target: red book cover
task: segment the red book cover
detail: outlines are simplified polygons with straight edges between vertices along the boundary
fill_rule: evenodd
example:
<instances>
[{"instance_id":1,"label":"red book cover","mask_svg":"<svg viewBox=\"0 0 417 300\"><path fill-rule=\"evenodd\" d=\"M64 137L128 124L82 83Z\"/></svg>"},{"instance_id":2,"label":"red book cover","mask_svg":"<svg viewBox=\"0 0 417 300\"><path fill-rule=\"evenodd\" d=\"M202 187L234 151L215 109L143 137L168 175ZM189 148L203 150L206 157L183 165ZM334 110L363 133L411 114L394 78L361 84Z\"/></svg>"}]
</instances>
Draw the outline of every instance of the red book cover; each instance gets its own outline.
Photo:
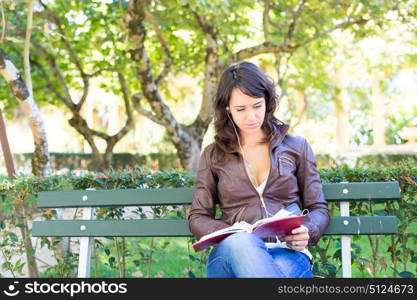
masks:
<instances>
[{"instance_id":1,"label":"red book cover","mask_svg":"<svg viewBox=\"0 0 417 300\"><path fill-rule=\"evenodd\" d=\"M203 238L201 239L197 242L193 244L193 247L196 252L200 251L218 243L222 240L229 236L238 232L242 232L246 230L240 229L238 230L219 233L216 231L217 234L208 238L204 239Z\"/></svg>"},{"instance_id":2,"label":"red book cover","mask_svg":"<svg viewBox=\"0 0 417 300\"><path fill-rule=\"evenodd\" d=\"M262 238L273 237L277 236L280 237L291 234L292 230L299 227L303 224L304 216L290 216L282 218L276 219L272 218L266 219L262 219L258 221L253 224L251 233L255 234ZM235 233L247 231L246 229L231 226L214 232L204 236L197 242L193 244L194 251L200 251L218 243L225 238Z\"/></svg>"},{"instance_id":3,"label":"red book cover","mask_svg":"<svg viewBox=\"0 0 417 300\"><path fill-rule=\"evenodd\" d=\"M292 230L299 227L303 224L304 216L292 216L284 218L270 221L260 225L256 226L256 222L252 232L262 238L277 236L280 238L287 235L290 235Z\"/></svg>"}]
</instances>

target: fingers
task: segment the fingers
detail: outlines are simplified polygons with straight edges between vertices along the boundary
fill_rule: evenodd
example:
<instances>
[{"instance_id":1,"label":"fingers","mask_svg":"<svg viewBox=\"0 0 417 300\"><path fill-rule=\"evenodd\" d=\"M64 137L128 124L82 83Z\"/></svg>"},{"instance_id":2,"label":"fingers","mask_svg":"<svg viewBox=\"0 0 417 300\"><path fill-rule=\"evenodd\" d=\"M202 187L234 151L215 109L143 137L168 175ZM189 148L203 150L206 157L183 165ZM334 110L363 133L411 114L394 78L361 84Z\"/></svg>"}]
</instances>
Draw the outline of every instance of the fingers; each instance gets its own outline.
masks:
<instances>
[{"instance_id":1,"label":"fingers","mask_svg":"<svg viewBox=\"0 0 417 300\"><path fill-rule=\"evenodd\" d=\"M294 234L304 233L308 233L308 228L304 227L306 226L301 225L300 227L293 229L291 233Z\"/></svg>"},{"instance_id":2,"label":"fingers","mask_svg":"<svg viewBox=\"0 0 417 300\"><path fill-rule=\"evenodd\" d=\"M297 236L297 239L294 239L294 236L286 236L284 239L285 242L288 247L293 249L296 250L302 250L306 248L307 247L309 238L308 235L304 235L306 236L301 236L298 238Z\"/></svg>"},{"instance_id":3,"label":"fingers","mask_svg":"<svg viewBox=\"0 0 417 300\"><path fill-rule=\"evenodd\" d=\"M308 228L302 225L302 226L292 230L291 235L284 236L284 240L289 248L300 251L306 248L308 244L309 239Z\"/></svg>"},{"instance_id":4,"label":"fingers","mask_svg":"<svg viewBox=\"0 0 417 300\"><path fill-rule=\"evenodd\" d=\"M292 235L285 236L284 239L285 242L294 242L307 241L308 243L309 237L308 233L307 233L304 234Z\"/></svg>"},{"instance_id":5,"label":"fingers","mask_svg":"<svg viewBox=\"0 0 417 300\"><path fill-rule=\"evenodd\" d=\"M308 240L302 240L300 241L294 240L290 242L288 242L286 243L288 247L294 250L302 251L303 250L307 247L308 243Z\"/></svg>"},{"instance_id":6,"label":"fingers","mask_svg":"<svg viewBox=\"0 0 417 300\"><path fill-rule=\"evenodd\" d=\"M308 245L309 237L308 233L301 233L303 234L289 235L284 237L284 240L289 248L291 248L295 250L302 250Z\"/></svg>"}]
</instances>

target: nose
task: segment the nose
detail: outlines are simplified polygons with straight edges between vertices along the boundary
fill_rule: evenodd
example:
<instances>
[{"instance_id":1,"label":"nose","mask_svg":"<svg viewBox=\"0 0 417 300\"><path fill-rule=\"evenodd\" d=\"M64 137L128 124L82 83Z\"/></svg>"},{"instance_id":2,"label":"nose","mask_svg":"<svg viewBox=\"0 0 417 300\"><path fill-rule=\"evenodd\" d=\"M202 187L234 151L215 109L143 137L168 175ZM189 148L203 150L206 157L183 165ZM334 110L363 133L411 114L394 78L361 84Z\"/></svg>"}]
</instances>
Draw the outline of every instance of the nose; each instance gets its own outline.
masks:
<instances>
[{"instance_id":1,"label":"nose","mask_svg":"<svg viewBox=\"0 0 417 300\"><path fill-rule=\"evenodd\" d=\"M256 119L256 115L255 110L251 109L248 110L247 121L249 121L251 123L255 122L257 118Z\"/></svg>"}]
</instances>

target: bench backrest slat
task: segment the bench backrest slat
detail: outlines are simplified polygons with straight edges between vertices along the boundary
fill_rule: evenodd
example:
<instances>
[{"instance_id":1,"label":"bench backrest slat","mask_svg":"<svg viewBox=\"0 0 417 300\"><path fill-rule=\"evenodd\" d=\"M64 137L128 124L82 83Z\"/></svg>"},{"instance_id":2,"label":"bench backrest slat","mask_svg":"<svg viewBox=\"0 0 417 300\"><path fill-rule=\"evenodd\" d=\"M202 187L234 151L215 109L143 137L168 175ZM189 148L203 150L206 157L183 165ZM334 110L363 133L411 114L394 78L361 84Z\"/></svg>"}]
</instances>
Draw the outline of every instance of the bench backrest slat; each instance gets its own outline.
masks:
<instances>
[{"instance_id":1,"label":"bench backrest slat","mask_svg":"<svg viewBox=\"0 0 417 300\"><path fill-rule=\"evenodd\" d=\"M133 219L129 220L57 220L33 221L32 236L58 236L62 237L66 236L77 237L88 236L101 237L105 236L146 237L153 237L188 236L192 236L189 229L187 220L179 219ZM371 234L393 234L397 233L397 225L396 217L392 216L363 216L359 217L331 217L330 223L324 234L327 235L339 235L343 234L348 235Z\"/></svg>"},{"instance_id":2,"label":"bench backrest slat","mask_svg":"<svg viewBox=\"0 0 417 300\"><path fill-rule=\"evenodd\" d=\"M373 235L378 234L396 234L398 229L397 224L397 218L394 216L351 216L349 217L335 216L331 218L329 226L325 229L324 235L360 235L369 234Z\"/></svg>"},{"instance_id":3,"label":"bench backrest slat","mask_svg":"<svg viewBox=\"0 0 417 300\"><path fill-rule=\"evenodd\" d=\"M49 191L38 193L38 208L44 208L84 207L128 206L172 205L191 204L193 189L192 187L184 187L180 188L160 188L138 189L98 190ZM398 200L400 196L400 192L398 182L366 182L364 183L331 183L323 184L323 189L325 197L327 201L379 201Z\"/></svg>"},{"instance_id":4,"label":"bench backrest slat","mask_svg":"<svg viewBox=\"0 0 417 300\"><path fill-rule=\"evenodd\" d=\"M38 208L83 207L96 207L119 206L139 206L162 205L175 205L190 204L192 201L192 188L186 187L182 188L166 188L132 189L98 190L81 190L40 192L38 195Z\"/></svg>"},{"instance_id":5,"label":"bench backrest slat","mask_svg":"<svg viewBox=\"0 0 417 300\"><path fill-rule=\"evenodd\" d=\"M329 201L383 201L398 200L400 197L400 188L398 182L355 182L353 183L342 183L326 184L323 188L326 200Z\"/></svg>"}]
</instances>

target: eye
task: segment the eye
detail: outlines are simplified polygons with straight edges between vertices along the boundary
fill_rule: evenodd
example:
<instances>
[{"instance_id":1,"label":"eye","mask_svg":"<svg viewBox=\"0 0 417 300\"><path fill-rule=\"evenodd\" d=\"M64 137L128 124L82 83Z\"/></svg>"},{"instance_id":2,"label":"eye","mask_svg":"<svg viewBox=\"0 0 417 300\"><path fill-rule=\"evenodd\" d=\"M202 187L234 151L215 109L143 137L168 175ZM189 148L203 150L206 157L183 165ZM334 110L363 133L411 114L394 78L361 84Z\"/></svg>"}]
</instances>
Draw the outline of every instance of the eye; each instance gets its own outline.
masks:
<instances>
[{"instance_id":1,"label":"eye","mask_svg":"<svg viewBox=\"0 0 417 300\"><path fill-rule=\"evenodd\" d=\"M255 106L253 107L255 108L261 108L262 106L262 104ZM236 109L237 113L238 112L244 111L244 109Z\"/></svg>"}]
</instances>

